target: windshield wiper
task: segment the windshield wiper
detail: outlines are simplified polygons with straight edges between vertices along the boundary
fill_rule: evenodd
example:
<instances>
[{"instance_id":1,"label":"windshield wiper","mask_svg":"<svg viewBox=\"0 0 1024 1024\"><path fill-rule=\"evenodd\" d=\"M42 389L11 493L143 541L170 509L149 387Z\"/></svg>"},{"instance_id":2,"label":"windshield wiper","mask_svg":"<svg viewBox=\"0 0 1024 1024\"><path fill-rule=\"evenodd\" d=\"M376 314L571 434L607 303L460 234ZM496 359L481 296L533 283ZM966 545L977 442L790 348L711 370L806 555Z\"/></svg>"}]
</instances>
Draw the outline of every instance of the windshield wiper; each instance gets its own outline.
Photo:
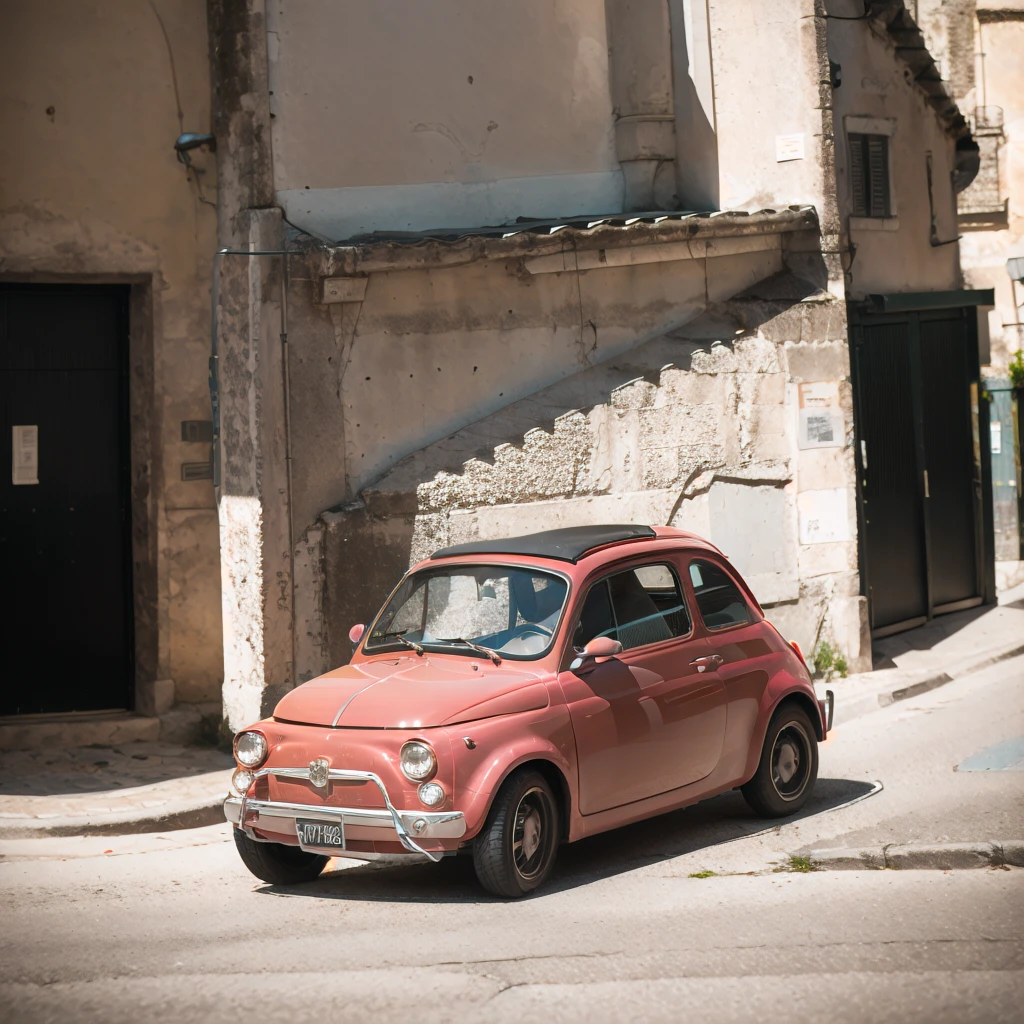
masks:
<instances>
[{"instance_id":1,"label":"windshield wiper","mask_svg":"<svg viewBox=\"0 0 1024 1024\"><path fill-rule=\"evenodd\" d=\"M457 637L455 638L438 638L436 642L452 644L461 644L483 654L492 660L495 665L501 664L501 657L496 651L472 642L464 638Z\"/></svg>"},{"instance_id":2,"label":"windshield wiper","mask_svg":"<svg viewBox=\"0 0 1024 1024\"><path fill-rule=\"evenodd\" d=\"M425 651L421 645L407 639L403 634L409 630L398 630L396 631L380 631L373 633L371 639L379 639L383 640L392 639L396 639L405 646L413 650L419 655L424 655Z\"/></svg>"}]
</instances>

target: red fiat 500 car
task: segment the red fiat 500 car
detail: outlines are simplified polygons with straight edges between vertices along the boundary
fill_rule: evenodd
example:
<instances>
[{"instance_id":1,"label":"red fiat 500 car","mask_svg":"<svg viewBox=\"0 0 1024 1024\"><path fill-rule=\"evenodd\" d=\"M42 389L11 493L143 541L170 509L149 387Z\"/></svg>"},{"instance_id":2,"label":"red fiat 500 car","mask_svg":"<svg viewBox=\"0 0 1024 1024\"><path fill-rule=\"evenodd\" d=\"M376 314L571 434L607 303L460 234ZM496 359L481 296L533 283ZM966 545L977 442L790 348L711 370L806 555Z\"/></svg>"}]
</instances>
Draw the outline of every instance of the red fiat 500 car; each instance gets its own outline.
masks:
<instances>
[{"instance_id":1,"label":"red fiat 500 car","mask_svg":"<svg viewBox=\"0 0 1024 1024\"><path fill-rule=\"evenodd\" d=\"M818 768L817 743L828 729L832 703L818 701L801 654L768 621L746 585L717 547L672 527L593 526L462 545L438 551L407 573L368 630L356 625L350 635L358 647L350 664L297 687L281 700L273 714L235 737L236 770L225 808L242 861L259 878L275 884L315 879L332 855L364 859L396 854L434 860L471 851L479 881L493 894L515 898L540 886L550 873L559 844L667 812L739 786L754 811L768 817L790 815L807 802Z\"/></svg>"}]
</instances>

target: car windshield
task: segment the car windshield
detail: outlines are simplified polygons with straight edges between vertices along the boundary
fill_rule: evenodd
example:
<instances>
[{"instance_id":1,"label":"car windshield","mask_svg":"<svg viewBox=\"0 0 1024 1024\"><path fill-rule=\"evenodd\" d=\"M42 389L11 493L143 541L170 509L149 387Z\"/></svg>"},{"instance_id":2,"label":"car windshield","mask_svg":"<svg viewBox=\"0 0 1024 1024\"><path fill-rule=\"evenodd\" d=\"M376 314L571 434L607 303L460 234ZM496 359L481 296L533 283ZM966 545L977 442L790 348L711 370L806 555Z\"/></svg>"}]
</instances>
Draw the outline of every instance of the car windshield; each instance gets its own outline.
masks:
<instances>
[{"instance_id":1,"label":"car windshield","mask_svg":"<svg viewBox=\"0 0 1024 1024\"><path fill-rule=\"evenodd\" d=\"M364 645L365 652L406 647L444 649L453 653L481 654L472 645L497 653L501 657L521 660L540 657L550 649L569 587L563 577L540 570L497 565L453 565L420 571L406 578L381 612Z\"/></svg>"}]
</instances>

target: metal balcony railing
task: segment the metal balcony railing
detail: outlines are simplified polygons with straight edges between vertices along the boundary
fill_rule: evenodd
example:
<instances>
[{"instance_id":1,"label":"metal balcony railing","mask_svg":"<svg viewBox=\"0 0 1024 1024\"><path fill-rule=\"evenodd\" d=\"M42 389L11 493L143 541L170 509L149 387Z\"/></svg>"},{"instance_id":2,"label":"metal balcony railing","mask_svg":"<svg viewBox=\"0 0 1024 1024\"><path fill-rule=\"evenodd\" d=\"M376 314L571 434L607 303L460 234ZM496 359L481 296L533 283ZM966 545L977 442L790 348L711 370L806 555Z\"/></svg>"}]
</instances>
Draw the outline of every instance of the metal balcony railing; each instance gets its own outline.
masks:
<instances>
[{"instance_id":1,"label":"metal balcony railing","mask_svg":"<svg viewBox=\"0 0 1024 1024\"><path fill-rule=\"evenodd\" d=\"M974 125L976 133L983 134L1001 134L1004 126L1004 113L1002 108L998 106L979 106L974 109Z\"/></svg>"}]
</instances>

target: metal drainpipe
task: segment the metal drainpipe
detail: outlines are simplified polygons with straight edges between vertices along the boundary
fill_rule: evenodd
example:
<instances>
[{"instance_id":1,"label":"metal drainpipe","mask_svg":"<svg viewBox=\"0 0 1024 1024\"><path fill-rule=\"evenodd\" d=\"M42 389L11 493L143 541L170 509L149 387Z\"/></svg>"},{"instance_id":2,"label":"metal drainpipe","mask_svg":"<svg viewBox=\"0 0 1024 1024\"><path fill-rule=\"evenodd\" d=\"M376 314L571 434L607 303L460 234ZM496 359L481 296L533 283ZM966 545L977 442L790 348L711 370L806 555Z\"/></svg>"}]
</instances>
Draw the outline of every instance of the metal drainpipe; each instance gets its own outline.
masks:
<instances>
[{"instance_id":1,"label":"metal drainpipe","mask_svg":"<svg viewBox=\"0 0 1024 1024\"><path fill-rule=\"evenodd\" d=\"M293 685L297 685L294 539L290 397L290 381L287 296L289 279L288 260L291 250L235 250L224 248L214 254L211 317L211 354L209 362L209 383L213 423L213 448L212 457L215 500L219 508L220 499L219 398L218 324L221 258L226 255L253 257L278 256L282 258L281 319L280 337L282 348L286 478L288 517L288 538L291 569L290 620Z\"/></svg>"}]
</instances>

